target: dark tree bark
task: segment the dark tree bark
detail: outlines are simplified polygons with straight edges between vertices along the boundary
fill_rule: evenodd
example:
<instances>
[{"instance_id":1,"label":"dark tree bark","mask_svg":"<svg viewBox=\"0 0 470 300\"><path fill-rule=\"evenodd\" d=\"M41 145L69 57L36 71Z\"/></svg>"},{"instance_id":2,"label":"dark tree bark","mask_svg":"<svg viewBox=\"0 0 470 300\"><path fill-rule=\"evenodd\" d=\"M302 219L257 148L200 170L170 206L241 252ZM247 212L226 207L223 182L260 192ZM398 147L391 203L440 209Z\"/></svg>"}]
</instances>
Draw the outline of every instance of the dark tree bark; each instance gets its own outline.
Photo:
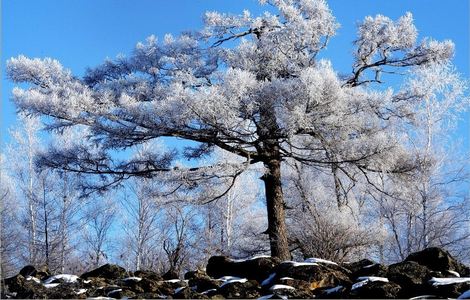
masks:
<instances>
[{"instance_id":1,"label":"dark tree bark","mask_svg":"<svg viewBox=\"0 0 470 300\"><path fill-rule=\"evenodd\" d=\"M265 163L267 170L266 174L263 175L262 179L265 185L265 190L268 221L268 228L267 233L269 234L271 254L273 257L277 257L283 260L289 260L291 257L288 245L287 230L285 220L285 208L281 180L281 160L274 158Z\"/></svg>"}]
</instances>

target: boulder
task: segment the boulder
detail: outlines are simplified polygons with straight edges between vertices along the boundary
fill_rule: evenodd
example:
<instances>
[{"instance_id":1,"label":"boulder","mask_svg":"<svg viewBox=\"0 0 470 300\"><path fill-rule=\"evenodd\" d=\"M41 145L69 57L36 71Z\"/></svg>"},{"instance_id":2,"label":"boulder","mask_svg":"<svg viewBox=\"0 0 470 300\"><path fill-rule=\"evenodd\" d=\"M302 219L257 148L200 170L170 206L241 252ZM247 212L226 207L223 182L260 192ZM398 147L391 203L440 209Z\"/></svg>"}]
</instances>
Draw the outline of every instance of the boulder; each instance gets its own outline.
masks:
<instances>
[{"instance_id":1,"label":"boulder","mask_svg":"<svg viewBox=\"0 0 470 300\"><path fill-rule=\"evenodd\" d=\"M388 267L384 265L378 263L374 263L374 264L367 265L359 269L352 273L351 274L350 276L353 281L357 279L359 277L371 276L382 277L386 277L388 272Z\"/></svg>"},{"instance_id":2,"label":"boulder","mask_svg":"<svg viewBox=\"0 0 470 300\"><path fill-rule=\"evenodd\" d=\"M345 263L341 264L341 266L351 271L351 273L354 273L365 267L370 266L375 264L375 262L371 260L367 259L362 259L362 260L355 262L349 263Z\"/></svg>"},{"instance_id":3,"label":"boulder","mask_svg":"<svg viewBox=\"0 0 470 300\"><path fill-rule=\"evenodd\" d=\"M397 298L399 294L401 289L400 285L392 282L373 281L361 286L361 287L351 290L349 297L351 298L364 299L392 299Z\"/></svg>"},{"instance_id":4,"label":"boulder","mask_svg":"<svg viewBox=\"0 0 470 300\"><path fill-rule=\"evenodd\" d=\"M389 266L387 276L389 280L400 285L402 289L400 293L400 298L408 298L420 295L427 294L426 291L428 287L428 281L432 276L432 272L428 268L413 261L406 261L404 262L397 263Z\"/></svg>"},{"instance_id":5,"label":"boulder","mask_svg":"<svg viewBox=\"0 0 470 300\"><path fill-rule=\"evenodd\" d=\"M200 277L205 277L207 276L206 272L198 269L194 271L189 271L184 274L184 279L187 280Z\"/></svg>"},{"instance_id":6,"label":"boulder","mask_svg":"<svg viewBox=\"0 0 470 300\"><path fill-rule=\"evenodd\" d=\"M216 292L226 298L239 298L246 299L259 298L261 295L261 288L256 280L251 280L244 282L235 282L227 283L221 286Z\"/></svg>"},{"instance_id":7,"label":"boulder","mask_svg":"<svg viewBox=\"0 0 470 300\"><path fill-rule=\"evenodd\" d=\"M155 281L160 281L165 280L159 274L153 271L147 270L139 270L135 272L134 271L134 276L138 277L143 278L149 279Z\"/></svg>"},{"instance_id":8,"label":"boulder","mask_svg":"<svg viewBox=\"0 0 470 300\"><path fill-rule=\"evenodd\" d=\"M222 284L220 280L213 279L206 275L207 276L200 276L193 278L189 279L188 284L188 285L196 291L200 293L206 291L219 288Z\"/></svg>"},{"instance_id":9,"label":"boulder","mask_svg":"<svg viewBox=\"0 0 470 300\"><path fill-rule=\"evenodd\" d=\"M259 283L268 278L274 268L279 264L279 260L277 258L269 257L260 257L244 260L233 260L224 256L214 256L209 259L206 269L208 275L214 278L219 278L225 276L233 276L257 280Z\"/></svg>"},{"instance_id":10,"label":"boulder","mask_svg":"<svg viewBox=\"0 0 470 300\"><path fill-rule=\"evenodd\" d=\"M117 265L111 264L106 264L104 265L91 271L85 273L80 276L80 278L85 279L87 279L91 277L100 277L108 279L121 279L127 276L127 271L123 268Z\"/></svg>"},{"instance_id":11,"label":"boulder","mask_svg":"<svg viewBox=\"0 0 470 300\"><path fill-rule=\"evenodd\" d=\"M442 279L448 282L442 282L438 284L433 280L428 283L432 286L428 290L433 294L445 298L458 298L462 294L470 289L470 280L466 280L465 278L455 278L454 277L455 281L450 278ZM446 280L450 279L450 281Z\"/></svg>"},{"instance_id":12,"label":"boulder","mask_svg":"<svg viewBox=\"0 0 470 300\"><path fill-rule=\"evenodd\" d=\"M24 267L18 273L24 277L31 276L35 276L37 272L36 268L35 267L31 265L28 265Z\"/></svg>"},{"instance_id":13,"label":"boulder","mask_svg":"<svg viewBox=\"0 0 470 300\"><path fill-rule=\"evenodd\" d=\"M432 270L437 271L443 272L448 271L454 271L459 273L461 277L470 276L470 268L462 264L456 260L446 251L440 248L434 247L430 247L432 248L427 248L421 251L410 254L404 261L412 261L416 262L421 265L425 266Z\"/></svg>"},{"instance_id":14,"label":"boulder","mask_svg":"<svg viewBox=\"0 0 470 300\"><path fill-rule=\"evenodd\" d=\"M35 282L36 281L31 280L30 281L26 281L21 289L17 291L17 293L16 298L21 299L31 299L35 298L46 299L49 297L47 295L48 291L43 285Z\"/></svg>"},{"instance_id":15,"label":"boulder","mask_svg":"<svg viewBox=\"0 0 470 300\"><path fill-rule=\"evenodd\" d=\"M5 290L6 290L9 292L17 292L23 289L24 289L25 279L21 274L18 274L12 277L4 279Z\"/></svg>"},{"instance_id":16,"label":"boulder","mask_svg":"<svg viewBox=\"0 0 470 300\"><path fill-rule=\"evenodd\" d=\"M87 293L77 293L80 289L79 285L76 283L62 283L57 286L52 288L48 288L47 291L47 295L49 299L85 299L87 295L85 294Z\"/></svg>"},{"instance_id":17,"label":"boulder","mask_svg":"<svg viewBox=\"0 0 470 300\"><path fill-rule=\"evenodd\" d=\"M179 279L179 275L177 271L176 273L176 270L172 269L169 270L161 277L165 280Z\"/></svg>"},{"instance_id":18,"label":"boulder","mask_svg":"<svg viewBox=\"0 0 470 300\"><path fill-rule=\"evenodd\" d=\"M136 296L136 293L128 289L122 288L118 288L120 289L116 289L107 293L107 297L109 297L119 299L127 299L132 298Z\"/></svg>"},{"instance_id":19,"label":"boulder","mask_svg":"<svg viewBox=\"0 0 470 300\"><path fill-rule=\"evenodd\" d=\"M303 280L309 283L311 290L324 287L334 287L339 285L350 286L352 283L347 273L341 267L333 265L331 266L311 263L309 264L302 263L284 262L275 268L275 271L277 278L290 277L290 278Z\"/></svg>"},{"instance_id":20,"label":"boulder","mask_svg":"<svg viewBox=\"0 0 470 300\"><path fill-rule=\"evenodd\" d=\"M177 290L177 292L173 294L173 298L176 299L209 299L209 297L207 295L201 294L195 291L188 287L184 287L182 288Z\"/></svg>"}]
</instances>

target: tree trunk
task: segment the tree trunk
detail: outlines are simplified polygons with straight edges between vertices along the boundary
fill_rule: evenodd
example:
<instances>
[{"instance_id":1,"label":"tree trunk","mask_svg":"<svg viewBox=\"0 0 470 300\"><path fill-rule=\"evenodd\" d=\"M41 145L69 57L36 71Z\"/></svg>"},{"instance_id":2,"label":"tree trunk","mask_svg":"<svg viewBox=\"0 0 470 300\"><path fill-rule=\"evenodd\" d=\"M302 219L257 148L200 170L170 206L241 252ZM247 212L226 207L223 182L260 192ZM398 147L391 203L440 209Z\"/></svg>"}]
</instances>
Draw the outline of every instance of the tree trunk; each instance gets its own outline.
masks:
<instances>
[{"instance_id":1,"label":"tree trunk","mask_svg":"<svg viewBox=\"0 0 470 300\"><path fill-rule=\"evenodd\" d=\"M285 211L282 187L281 182L281 164L280 159L271 159L264 163L268 170L263 176L262 179L265 185L265 189L268 219L268 228L267 233L269 234L271 254L273 257L277 257L283 260L288 260L291 258L288 246L286 225L285 220Z\"/></svg>"}]
</instances>

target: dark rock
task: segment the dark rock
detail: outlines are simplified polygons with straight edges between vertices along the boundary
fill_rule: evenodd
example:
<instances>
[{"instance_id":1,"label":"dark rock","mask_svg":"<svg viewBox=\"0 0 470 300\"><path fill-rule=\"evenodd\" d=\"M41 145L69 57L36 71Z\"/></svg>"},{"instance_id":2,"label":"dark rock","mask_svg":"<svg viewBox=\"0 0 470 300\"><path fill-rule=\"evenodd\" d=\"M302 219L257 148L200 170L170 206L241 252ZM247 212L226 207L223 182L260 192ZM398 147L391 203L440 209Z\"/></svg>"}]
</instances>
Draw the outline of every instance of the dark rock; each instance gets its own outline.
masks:
<instances>
[{"instance_id":1,"label":"dark rock","mask_svg":"<svg viewBox=\"0 0 470 300\"><path fill-rule=\"evenodd\" d=\"M201 294L195 291L188 287L184 287L180 289L173 295L174 300L175 299L208 299L210 298L206 295Z\"/></svg>"},{"instance_id":2,"label":"dark rock","mask_svg":"<svg viewBox=\"0 0 470 300\"><path fill-rule=\"evenodd\" d=\"M400 295L401 298L408 298L420 295L427 294L426 291L428 286L427 284L428 280L432 278L432 272L428 268L413 261L407 261L394 264L390 265L388 271L387 276L389 280L400 285L402 289Z\"/></svg>"},{"instance_id":3,"label":"dark rock","mask_svg":"<svg viewBox=\"0 0 470 300\"><path fill-rule=\"evenodd\" d=\"M179 274L173 269L168 270L163 276L162 276L164 280L179 279Z\"/></svg>"},{"instance_id":4,"label":"dark rock","mask_svg":"<svg viewBox=\"0 0 470 300\"><path fill-rule=\"evenodd\" d=\"M369 282L362 286L353 290L351 290L350 295L351 298L370 299L393 299L398 297L401 288L398 284L391 282L371 281L373 282Z\"/></svg>"},{"instance_id":5,"label":"dark rock","mask_svg":"<svg viewBox=\"0 0 470 300\"><path fill-rule=\"evenodd\" d=\"M325 287L334 287L339 285L350 286L352 283L349 277L341 267L333 265L331 266L316 264L299 264L297 265L290 262L284 262L278 266L275 270L278 278L289 277L306 281L310 284L310 289L315 289Z\"/></svg>"},{"instance_id":6,"label":"dark rock","mask_svg":"<svg viewBox=\"0 0 470 300\"><path fill-rule=\"evenodd\" d=\"M21 275L19 274L12 277L4 279L5 289L9 292L17 292L23 289L24 289L25 282L26 282L24 277Z\"/></svg>"},{"instance_id":7,"label":"dark rock","mask_svg":"<svg viewBox=\"0 0 470 300\"><path fill-rule=\"evenodd\" d=\"M338 287L328 288L322 288L314 290L313 292L316 296L316 298L325 299L340 299L349 298L349 290L347 287L341 286L336 286Z\"/></svg>"},{"instance_id":8,"label":"dark rock","mask_svg":"<svg viewBox=\"0 0 470 300\"><path fill-rule=\"evenodd\" d=\"M341 264L341 266L351 271L351 273L354 273L367 266L370 266L376 264L374 261L367 259L362 259L362 260L355 262L349 263L345 263Z\"/></svg>"},{"instance_id":9,"label":"dark rock","mask_svg":"<svg viewBox=\"0 0 470 300\"><path fill-rule=\"evenodd\" d=\"M303 290L309 291L311 288L311 284L308 282L304 280L289 278L281 278L275 282L278 284L290 286L296 288L294 289Z\"/></svg>"},{"instance_id":10,"label":"dark rock","mask_svg":"<svg viewBox=\"0 0 470 300\"><path fill-rule=\"evenodd\" d=\"M47 266L41 266L37 268L37 271L35 275L34 276L39 279L42 280L43 280L48 277L50 277L52 273L50 271Z\"/></svg>"},{"instance_id":11,"label":"dark rock","mask_svg":"<svg viewBox=\"0 0 470 300\"><path fill-rule=\"evenodd\" d=\"M191 287L194 287L196 291L200 293L208 290L215 289L219 288L221 284L221 281L214 279L213 279L206 275L207 276L200 276L195 278L189 279L188 285Z\"/></svg>"},{"instance_id":12,"label":"dark rock","mask_svg":"<svg viewBox=\"0 0 470 300\"><path fill-rule=\"evenodd\" d=\"M217 291L218 293L226 298L241 298L245 299L254 298L259 298L261 295L261 288L256 280L250 280L244 283L240 282L235 282L223 284Z\"/></svg>"},{"instance_id":13,"label":"dark rock","mask_svg":"<svg viewBox=\"0 0 470 300\"><path fill-rule=\"evenodd\" d=\"M134 271L134 276L138 277L143 278L149 279L153 281L160 281L165 280L159 274L153 271L145 270L139 270L135 272Z\"/></svg>"},{"instance_id":14,"label":"dark rock","mask_svg":"<svg viewBox=\"0 0 470 300\"><path fill-rule=\"evenodd\" d=\"M208 275L214 278L219 278L227 275L257 280L259 282L261 282L267 278L272 272L273 268L279 264L279 260L277 258L269 257L261 257L239 261L230 259L224 256L214 256L209 259L206 269Z\"/></svg>"},{"instance_id":15,"label":"dark rock","mask_svg":"<svg viewBox=\"0 0 470 300\"><path fill-rule=\"evenodd\" d=\"M18 291L17 292L16 298L21 299L33 299L40 298L44 299L48 298L47 294L48 292L46 288L41 284L39 284L31 280L29 281L25 281L23 288Z\"/></svg>"},{"instance_id":16,"label":"dark rock","mask_svg":"<svg viewBox=\"0 0 470 300\"><path fill-rule=\"evenodd\" d=\"M470 268L462 264L456 260L446 251L440 248L434 247L430 247L432 248L427 248L421 251L410 254L404 261L413 261L427 267L432 270L444 272L449 270L458 272L461 277L470 276Z\"/></svg>"},{"instance_id":17,"label":"dark rock","mask_svg":"<svg viewBox=\"0 0 470 300\"><path fill-rule=\"evenodd\" d=\"M80 288L78 284L76 283L62 283L57 286L52 288L48 288L47 291L47 295L49 299L85 299L87 295L86 294L86 293L77 294Z\"/></svg>"},{"instance_id":18,"label":"dark rock","mask_svg":"<svg viewBox=\"0 0 470 300\"><path fill-rule=\"evenodd\" d=\"M371 276L382 277L386 277L388 272L388 267L384 265L376 263L374 264L365 266L362 268L352 273L351 274L351 280L355 280L359 277Z\"/></svg>"},{"instance_id":19,"label":"dark rock","mask_svg":"<svg viewBox=\"0 0 470 300\"><path fill-rule=\"evenodd\" d=\"M88 279L90 277L102 277L108 279L119 279L123 278L127 276L127 271L123 268L117 265L110 264L106 264L104 265L91 271L85 273L80 276L80 278L84 279Z\"/></svg>"},{"instance_id":20,"label":"dark rock","mask_svg":"<svg viewBox=\"0 0 470 300\"><path fill-rule=\"evenodd\" d=\"M116 298L116 299L131 298L135 297L137 295L132 291L128 289L120 288L115 290L114 290L107 293L107 297Z\"/></svg>"},{"instance_id":21,"label":"dark rock","mask_svg":"<svg viewBox=\"0 0 470 300\"><path fill-rule=\"evenodd\" d=\"M31 265L28 265L24 267L18 273L24 277L31 276L35 276L37 272L36 268L35 267Z\"/></svg>"},{"instance_id":22,"label":"dark rock","mask_svg":"<svg viewBox=\"0 0 470 300\"><path fill-rule=\"evenodd\" d=\"M288 287L284 288L276 288L275 290L271 290L271 292L274 296L278 296L285 299L286 297L290 299L310 299L314 297L313 293L308 289L286 288Z\"/></svg>"},{"instance_id":23,"label":"dark rock","mask_svg":"<svg viewBox=\"0 0 470 300\"><path fill-rule=\"evenodd\" d=\"M470 281L465 282L457 283L446 284L434 285L429 289L430 293L441 297L448 298L457 298L463 293L468 290L470 290Z\"/></svg>"},{"instance_id":24,"label":"dark rock","mask_svg":"<svg viewBox=\"0 0 470 300\"><path fill-rule=\"evenodd\" d=\"M187 280L195 278L204 277L208 276L207 275L206 272L203 271L198 269L198 270L193 271L189 271L184 274L184 279Z\"/></svg>"}]
</instances>

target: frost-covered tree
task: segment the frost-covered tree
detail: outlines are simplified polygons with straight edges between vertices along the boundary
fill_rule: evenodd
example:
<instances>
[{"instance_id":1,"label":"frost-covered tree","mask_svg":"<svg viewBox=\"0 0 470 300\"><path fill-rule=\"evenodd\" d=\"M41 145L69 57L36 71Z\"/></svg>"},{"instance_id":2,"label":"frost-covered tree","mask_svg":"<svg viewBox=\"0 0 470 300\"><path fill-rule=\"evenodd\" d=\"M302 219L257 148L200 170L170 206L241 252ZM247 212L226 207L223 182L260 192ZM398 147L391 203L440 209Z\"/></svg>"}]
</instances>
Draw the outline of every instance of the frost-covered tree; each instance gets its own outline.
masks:
<instances>
[{"instance_id":1,"label":"frost-covered tree","mask_svg":"<svg viewBox=\"0 0 470 300\"><path fill-rule=\"evenodd\" d=\"M16 83L30 83L28 88L16 87L13 92L14 101L21 111L48 117L48 128L56 130L77 125L89 128L89 136L74 147L50 149L39 161L45 165L70 171L100 175L109 178L106 187L132 176L154 177L164 173L167 178L170 173L181 183L177 188L197 188L196 181L225 178L229 189L240 174L251 165L259 163L266 168L262 177L265 189L271 255L286 259L290 257L285 220L285 206L282 187L281 162L287 158L331 172L339 204L346 198L348 180L378 172L393 174L409 172L422 162L407 151L403 134L416 112L416 103L424 100L423 94L403 85L397 88L387 84L390 75L398 78L388 82L407 82L418 67L446 63L452 58L454 45L449 41L439 42L428 38L417 42L417 33L410 12L395 21L383 16L367 17L358 27L358 35L354 43L354 62L351 76L338 76L329 60L317 58L339 26L324 0L264 0L275 12L253 17L247 10L241 16L209 12L204 16L205 26L201 31L183 34L177 37L166 35L162 42L151 36L146 43L139 43L130 57L119 57L89 70L82 79L74 76L54 59L32 59L21 56L8 60L7 76ZM177 156L175 151L149 152L144 159L126 159L113 153L160 137L173 137L197 142L183 154L191 158L201 158L217 147L246 159L242 164L216 164L187 168L175 168L172 162Z\"/></svg>"}]
</instances>

